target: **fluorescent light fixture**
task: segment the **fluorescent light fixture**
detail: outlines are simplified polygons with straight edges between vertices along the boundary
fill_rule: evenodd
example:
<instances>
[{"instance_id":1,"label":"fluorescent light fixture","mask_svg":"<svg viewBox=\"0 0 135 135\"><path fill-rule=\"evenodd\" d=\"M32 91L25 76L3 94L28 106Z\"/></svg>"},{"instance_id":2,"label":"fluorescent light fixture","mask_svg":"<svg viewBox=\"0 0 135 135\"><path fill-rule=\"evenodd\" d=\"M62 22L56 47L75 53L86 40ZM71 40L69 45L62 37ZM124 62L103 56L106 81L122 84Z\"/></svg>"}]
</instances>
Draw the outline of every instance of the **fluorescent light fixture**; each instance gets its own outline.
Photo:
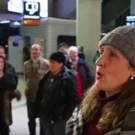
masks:
<instances>
[{"instance_id":1,"label":"fluorescent light fixture","mask_svg":"<svg viewBox=\"0 0 135 135\"><path fill-rule=\"evenodd\" d=\"M23 11L21 7L16 7L18 6L8 4L8 11L20 13L24 12Z\"/></svg>"},{"instance_id":2,"label":"fluorescent light fixture","mask_svg":"<svg viewBox=\"0 0 135 135\"><path fill-rule=\"evenodd\" d=\"M17 21L13 21L15 22L10 22L10 27L17 27L21 26L21 23Z\"/></svg>"},{"instance_id":3,"label":"fluorescent light fixture","mask_svg":"<svg viewBox=\"0 0 135 135\"><path fill-rule=\"evenodd\" d=\"M135 25L135 16L131 16L133 15L129 16L126 16L126 24L127 26L134 25Z\"/></svg>"},{"instance_id":4,"label":"fluorescent light fixture","mask_svg":"<svg viewBox=\"0 0 135 135\"><path fill-rule=\"evenodd\" d=\"M12 23L14 24L12 25L19 26L22 24L20 22L16 21Z\"/></svg>"},{"instance_id":5,"label":"fluorescent light fixture","mask_svg":"<svg viewBox=\"0 0 135 135\"><path fill-rule=\"evenodd\" d=\"M126 21L135 21L135 16L126 16Z\"/></svg>"},{"instance_id":6,"label":"fluorescent light fixture","mask_svg":"<svg viewBox=\"0 0 135 135\"><path fill-rule=\"evenodd\" d=\"M1 22L0 20L0 24L10 23L10 21L8 20L2 20Z\"/></svg>"},{"instance_id":7,"label":"fluorescent light fixture","mask_svg":"<svg viewBox=\"0 0 135 135\"><path fill-rule=\"evenodd\" d=\"M20 35L15 35L15 37L20 37Z\"/></svg>"},{"instance_id":8,"label":"fluorescent light fixture","mask_svg":"<svg viewBox=\"0 0 135 135\"><path fill-rule=\"evenodd\" d=\"M105 36L107 34L105 33L101 33L102 36Z\"/></svg>"}]
</instances>

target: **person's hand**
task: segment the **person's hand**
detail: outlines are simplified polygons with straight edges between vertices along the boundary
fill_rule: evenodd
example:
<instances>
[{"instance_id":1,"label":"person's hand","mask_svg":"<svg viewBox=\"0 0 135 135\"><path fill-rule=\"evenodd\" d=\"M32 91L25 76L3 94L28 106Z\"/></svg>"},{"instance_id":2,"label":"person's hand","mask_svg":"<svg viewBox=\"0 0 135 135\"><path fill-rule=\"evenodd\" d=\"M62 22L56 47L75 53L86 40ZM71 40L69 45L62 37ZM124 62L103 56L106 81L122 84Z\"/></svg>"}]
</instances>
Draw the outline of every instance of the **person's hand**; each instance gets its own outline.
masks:
<instances>
[{"instance_id":1,"label":"person's hand","mask_svg":"<svg viewBox=\"0 0 135 135\"><path fill-rule=\"evenodd\" d=\"M17 100L18 101L20 101L22 96L21 92L18 90L16 90L14 91L15 97Z\"/></svg>"}]
</instances>

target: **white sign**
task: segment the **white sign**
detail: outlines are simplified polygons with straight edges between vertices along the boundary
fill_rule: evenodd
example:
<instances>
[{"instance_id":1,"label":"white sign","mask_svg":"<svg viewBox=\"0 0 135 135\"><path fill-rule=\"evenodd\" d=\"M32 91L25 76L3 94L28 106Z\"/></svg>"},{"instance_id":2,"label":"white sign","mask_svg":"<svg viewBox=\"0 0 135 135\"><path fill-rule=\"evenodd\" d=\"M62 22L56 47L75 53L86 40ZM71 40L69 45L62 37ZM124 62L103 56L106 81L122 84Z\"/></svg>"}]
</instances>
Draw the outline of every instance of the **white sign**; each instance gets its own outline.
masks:
<instances>
[{"instance_id":1,"label":"white sign","mask_svg":"<svg viewBox=\"0 0 135 135\"><path fill-rule=\"evenodd\" d=\"M19 13L23 13L23 2L30 2L28 3L33 2L39 2L40 4L40 16L43 17L48 17L48 0L9 0L8 3L8 11ZM33 13L31 12L37 12L35 11L37 7L35 6L37 5L33 5L32 10L29 12ZM29 8L28 6L28 10L31 10Z\"/></svg>"},{"instance_id":2,"label":"white sign","mask_svg":"<svg viewBox=\"0 0 135 135\"><path fill-rule=\"evenodd\" d=\"M39 9L40 11L40 3L38 2L24 2L23 5L24 3L23 8L24 6L23 13L23 19L40 19L39 11L40 13Z\"/></svg>"},{"instance_id":3,"label":"white sign","mask_svg":"<svg viewBox=\"0 0 135 135\"><path fill-rule=\"evenodd\" d=\"M135 16L126 16L126 24L127 26L131 25L135 25Z\"/></svg>"},{"instance_id":4,"label":"white sign","mask_svg":"<svg viewBox=\"0 0 135 135\"><path fill-rule=\"evenodd\" d=\"M25 7L26 11L28 11L30 15L32 15L36 12L38 11L38 3L35 3L27 2L25 6L27 7ZM31 5L31 9L30 7Z\"/></svg>"}]
</instances>

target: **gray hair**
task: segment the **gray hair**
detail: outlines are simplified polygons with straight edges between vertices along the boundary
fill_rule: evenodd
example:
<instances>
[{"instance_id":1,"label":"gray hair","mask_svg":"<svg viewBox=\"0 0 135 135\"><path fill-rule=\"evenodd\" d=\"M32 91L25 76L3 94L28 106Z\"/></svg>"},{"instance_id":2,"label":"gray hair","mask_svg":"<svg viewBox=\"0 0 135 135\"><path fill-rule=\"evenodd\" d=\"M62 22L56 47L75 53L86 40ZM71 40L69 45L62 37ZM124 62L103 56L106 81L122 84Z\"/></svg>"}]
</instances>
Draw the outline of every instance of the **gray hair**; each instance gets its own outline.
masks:
<instances>
[{"instance_id":1,"label":"gray hair","mask_svg":"<svg viewBox=\"0 0 135 135\"><path fill-rule=\"evenodd\" d=\"M69 50L68 48L68 52L69 56L71 51L76 52L78 52L78 47L76 46L70 46Z\"/></svg>"},{"instance_id":2,"label":"gray hair","mask_svg":"<svg viewBox=\"0 0 135 135\"><path fill-rule=\"evenodd\" d=\"M41 51L43 51L43 47L39 44L36 43L31 46L31 47L36 45L39 46Z\"/></svg>"}]
</instances>

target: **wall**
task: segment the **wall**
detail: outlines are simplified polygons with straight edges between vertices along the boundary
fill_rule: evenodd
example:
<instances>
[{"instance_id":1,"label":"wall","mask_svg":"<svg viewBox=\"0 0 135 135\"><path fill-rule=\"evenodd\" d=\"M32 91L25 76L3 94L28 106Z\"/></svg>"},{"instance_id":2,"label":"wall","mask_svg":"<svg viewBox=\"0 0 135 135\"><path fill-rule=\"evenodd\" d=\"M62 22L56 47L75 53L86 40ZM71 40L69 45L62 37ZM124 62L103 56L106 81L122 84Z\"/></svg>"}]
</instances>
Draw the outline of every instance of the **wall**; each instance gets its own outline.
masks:
<instances>
[{"instance_id":1,"label":"wall","mask_svg":"<svg viewBox=\"0 0 135 135\"><path fill-rule=\"evenodd\" d=\"M76 21L70 20L59 19L51 18L46 19L48 20L43 21L41 25L39 26L21 26L20 29L20 35L23 36L30 36L31 40L31 44L35 44L34 43L36 37L41 37L45 38L45 45L44 50L45 48L44 56L47 57L52 53L52 52L57 51L57 39L59 35L66 35L75 36L76 34Z\"/></svg>"}]
</instances>

